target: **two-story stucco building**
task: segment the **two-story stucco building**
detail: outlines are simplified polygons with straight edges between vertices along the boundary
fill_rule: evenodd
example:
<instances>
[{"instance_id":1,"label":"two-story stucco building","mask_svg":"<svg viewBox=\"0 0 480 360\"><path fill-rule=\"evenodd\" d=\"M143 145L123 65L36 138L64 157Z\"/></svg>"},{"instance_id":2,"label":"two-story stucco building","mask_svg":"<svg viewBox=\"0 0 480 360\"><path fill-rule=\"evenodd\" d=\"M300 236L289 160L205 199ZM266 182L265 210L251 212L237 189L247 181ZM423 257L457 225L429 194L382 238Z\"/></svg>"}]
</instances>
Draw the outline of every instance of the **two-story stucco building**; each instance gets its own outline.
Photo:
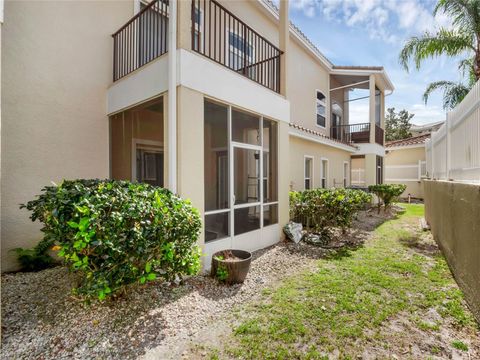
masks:
<instances>
[{"instance_id":1,"label":"two-story stucco building","mask_svg":"<svg viewBox=\"0 0 480 360\"><path fill-rule=\"evenodd\" d=\"M280 10L266 0L234 1L214 0L80 1L5 1L1 31L1 216L2 270L11 270L17 267L14 256L9 250L16 247L30 247L41 238L40 224L30 222L27 211L19 209L19 205L33 198L43 186L75 178L111 178L145 182L169 188L193 202L203 216L204 227L199 241L207 255L217 250L230 247L253 250L273 244L281 239L283 226L288 220L288 191L308 188L359 185L364 186L382 181L384 148L384 95L394 89L383 67L335 66L288 19L288 1L280 0ZM349 92L353 88L369 89L369 115L362 124L349 124ZM357 177L354 183L351 178L354 171Z\"/></svg>"}]
</instances>

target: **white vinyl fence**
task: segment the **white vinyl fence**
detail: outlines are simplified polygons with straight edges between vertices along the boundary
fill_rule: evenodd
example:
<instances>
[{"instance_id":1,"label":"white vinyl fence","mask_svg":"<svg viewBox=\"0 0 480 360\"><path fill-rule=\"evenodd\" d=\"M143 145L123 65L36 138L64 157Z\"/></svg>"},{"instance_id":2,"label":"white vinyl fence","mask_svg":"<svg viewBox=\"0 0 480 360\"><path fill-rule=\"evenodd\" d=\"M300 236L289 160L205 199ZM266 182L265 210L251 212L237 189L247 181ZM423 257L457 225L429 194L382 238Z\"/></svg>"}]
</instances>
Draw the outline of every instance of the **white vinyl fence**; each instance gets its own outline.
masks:
<instances>
[{"instance_id":1,"label":"white vinyl fence","mask_svg":"<svg viewBox=\"0 0 480 360\"><path fill-rule=\"evenodd\" d=\"M361 168L352 168L351 173L351 184L355 186L365 186L365 169Z\"/></svg>"},{"instance_id":2,"label":"white vinyl fence","mask_svg":"<svg viewBox=\"0 0 480 360\"><path fill-rule=\"evenodd\" d=\"M426 167L426 161L419 160L417 164L393 165L385 165L385 182L396 182L400 183L414 181L421 181L421 179L427 176Z\"/></svg>"},{"instance_id":3,"label":"white vinyl fence","mask_svg":"<svg viewBox=\"0 0 480 360\"><path fill-rule=\"evenodd\" d=\"M463 182L469 182L480 183L480 82L479 80L463 101L450 112L448 112L445 124L437 131L432 134L431 139L426 141L426 170L429 178L443 180L453 180Z\"/></svg>"}]
</instances>

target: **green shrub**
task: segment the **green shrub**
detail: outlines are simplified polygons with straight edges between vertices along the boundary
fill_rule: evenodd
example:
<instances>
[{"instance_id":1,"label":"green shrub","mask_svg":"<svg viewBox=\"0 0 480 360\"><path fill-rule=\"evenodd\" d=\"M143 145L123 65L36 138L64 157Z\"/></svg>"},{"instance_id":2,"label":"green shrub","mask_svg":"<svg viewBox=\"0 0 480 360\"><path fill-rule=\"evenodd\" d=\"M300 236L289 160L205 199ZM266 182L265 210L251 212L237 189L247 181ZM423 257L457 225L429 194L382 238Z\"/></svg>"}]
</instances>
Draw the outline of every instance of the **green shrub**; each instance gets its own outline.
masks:
<instances>
[{"instance_id":1,"label":"green shrub","mask_svg":"<svg viewBox=\"0 0 480 360\"><path fill-rule=\"evenodd\" d=\"M21 271L39 271L51 267L55 264L55 259L47 253L53 245L53 241L41 240L33 249L16 248L12 250L17 254L17 259L21 266Z\"/></svg>"},{"instance_id":2,"label":"green shrub","mask_svg":"<svg viewBox=\"0 0 480 360\"><path fill-rule=\"evenodd\" d=\"M44 241L49 241L59 245L58 255L63 258L70 269L80 274L81 281L75 292L89 297L96 296L101 300L132 283L144 283L160 277L170 281L178 276L196 274L200 267L200 252L196 244L201 226L201 221L198 212L188 201L184 201L167 190L146 184L131 183L126 181L102 180L76 180L64 181L61 185L45 187L38 198L22 206L32 211L31 221L39 220L43 223Z\"/></svg>"},{"instance_id":3,"label":"green shrub","mask_svg":"<svg viewBox=\"0 0 480 360\"><path fill-rule=\"evenodd\" d=\"M308 229L325 237L329 237L332 228L339 227L344 230L351 225L353 219L357 212L371 202L371 195L361 190L347 189L340 188L338 189L320 189L308 190L300 192L290 192L290 215L293 220L300 221L306 225Z\"/></svg>"},{"instance_id":4,"label":"green shrub","mask_svg":"<svg viewBox=\"0 0 480 360\"><path fill-rule=\"evenodd\" d=\"M401 184L380 184L376 185L371 185L368 187L369 191L375 194L379 198L378 205L378 212L383 202L385 210L389 208L393 202L397 200L400 195L405 191L407 185Z\"/></svg>"}]
</instances>

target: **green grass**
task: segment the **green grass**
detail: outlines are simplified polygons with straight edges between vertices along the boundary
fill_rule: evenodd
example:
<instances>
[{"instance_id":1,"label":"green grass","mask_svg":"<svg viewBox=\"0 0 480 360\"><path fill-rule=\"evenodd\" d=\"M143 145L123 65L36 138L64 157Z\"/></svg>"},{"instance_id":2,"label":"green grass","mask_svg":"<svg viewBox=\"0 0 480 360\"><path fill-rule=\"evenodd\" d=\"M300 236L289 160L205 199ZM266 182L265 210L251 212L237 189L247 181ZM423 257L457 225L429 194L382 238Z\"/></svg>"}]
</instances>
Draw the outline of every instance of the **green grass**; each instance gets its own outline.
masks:
<instances>
[{"instance_id":1,"label":"green grass","mask_svg":"<svg viewBox=\"0 0 480 360\"><path fill-rule=\"evenodd\" d=\"M457 349L460 350L464 351L468 351L468 346L464 343L462 341L456 340L452 342L452 346Z\"/></svg>"},{"instance_id":2,"label":"green grass","mask_svg":"<svg viewBox=\"0 0 480 360\"><path fill-rule=\"evenodd\" d=\"M435 308L443 317L447 317L457 326L473 326L474 321L462 304L462 294L455 285L446 263L441 256L428 257L409 248L400 240L420 236L421 232L418 228L418 218L423 215L423 205L403 204L407 211L397 219L385 222L375 230L374 238L363 247L354 251L343 252L327 259L319 260L317 271L294 276L285 281L278 289L263 291L263 301L249 306L244 313L241 324L234 329L231 342L224 350L228 356L252 359L321 359L334 350L340 351L340 358L349 358L361 353L362 344L371 341L382 342L381 324L399 314L406 314L420 330L437 332L439 327L424 321L418 316L430 308Z\"/></svg>"}]
</instances>

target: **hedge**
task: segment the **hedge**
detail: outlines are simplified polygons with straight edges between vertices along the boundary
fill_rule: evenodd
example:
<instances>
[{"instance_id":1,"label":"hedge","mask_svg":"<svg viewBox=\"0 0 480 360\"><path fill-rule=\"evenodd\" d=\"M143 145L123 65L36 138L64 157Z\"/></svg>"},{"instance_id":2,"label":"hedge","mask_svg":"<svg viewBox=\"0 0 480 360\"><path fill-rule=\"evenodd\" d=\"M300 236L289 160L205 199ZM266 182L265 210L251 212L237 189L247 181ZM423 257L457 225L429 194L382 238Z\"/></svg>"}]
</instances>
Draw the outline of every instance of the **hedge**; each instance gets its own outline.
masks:
<instances>
[{"instance_id":1,"label":"hedge","mask_svg":"<svg viewBox=\"0 0 480 360\"><path fill-rule=\"evenodd\" d=\"M401 184L379 184L375 185L371 185L368 187L369 191L375 194L379 198L378 205L378 212L383 202L385 210L389 208L393 202L397 200L400 195L405 191L407 185Z\"/></svg>"},{"instance_id":2,"label":"hedge","mask_svg":"<svg viewBox=\"0 0 480 360\"><path fill-rule=\"evenodd\" d=\"M43 224L44 242L56 244L58 255L62 258L69 269L80 274L81 281L74 291L87 297L96 296L101 300L133 283L143 283L160 278L170 281L179 276L195 274L200 270L200 251L196 243L201 227L201 221L198 211L187 201L181 199L168 190L145 184L122 181L93 179L65 181L58 186L46 186L38 198L21 206L31 211L31 221L40 220Z\"/></svg>"},{"instance_id":3,"label":"hedge","mask_svg":"<svg viewBox=\"0 0 480 360\"><path fill-rule=\"evenodd\" d=\"M291 219L304 223L308 228L314 232L322 235L328 237L332 229L336 227L340 227L344 230L351 225L353 219L356 213L370 203L372 199L371 195L361 190L337 188L339 189L319 189L307 190L299 192L290 192L290 215Z\"/></svg>"}]
</instances>

